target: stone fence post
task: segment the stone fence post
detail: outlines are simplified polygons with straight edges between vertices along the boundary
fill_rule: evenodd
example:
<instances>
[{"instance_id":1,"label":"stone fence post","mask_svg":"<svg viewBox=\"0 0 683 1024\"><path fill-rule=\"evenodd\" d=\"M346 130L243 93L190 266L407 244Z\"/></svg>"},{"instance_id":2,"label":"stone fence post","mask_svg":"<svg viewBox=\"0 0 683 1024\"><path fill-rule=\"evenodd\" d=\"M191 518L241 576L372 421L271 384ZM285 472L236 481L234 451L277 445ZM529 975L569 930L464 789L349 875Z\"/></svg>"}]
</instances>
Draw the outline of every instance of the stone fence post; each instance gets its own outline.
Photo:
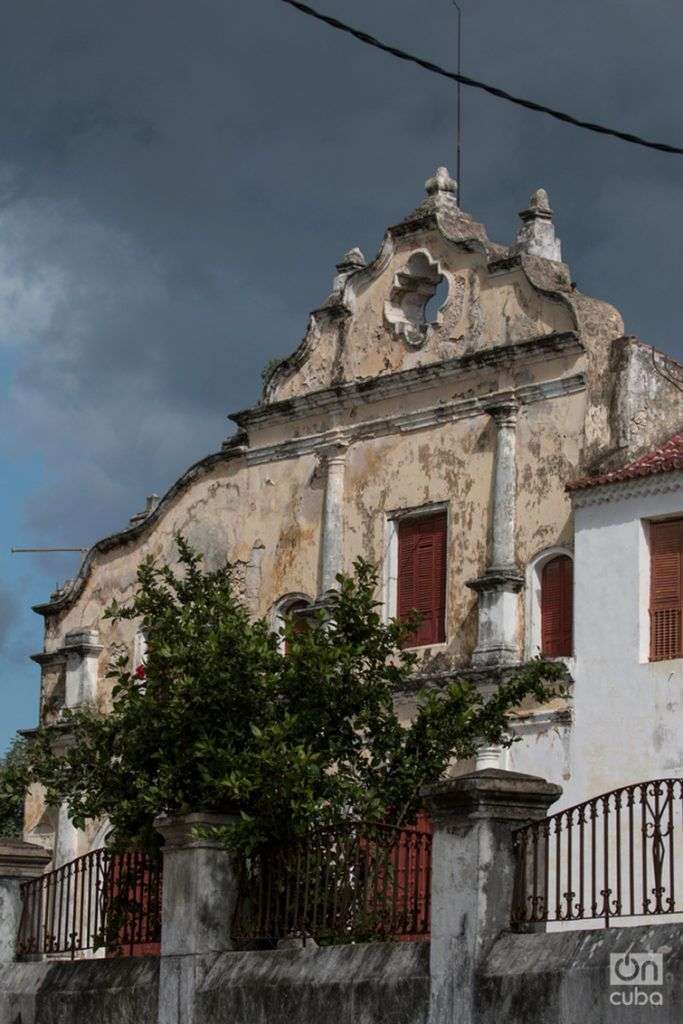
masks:
<instances>
[{"instance_id":1,"label":"stone fence post","mask_svg":"<svg viewBox=\"0 0 683 1024\"><path fill-rule=\"evenodd\" d=\"M489 768L428 787L423 792L431 811L434 828L432 858L430 978L430 1024L476 1024L475 982L478 971L499 934L510 927L515 868L512 831L519 826L546 816L548 808L562 793L561 787L536 777Z\"/></svg>"},{"instance_id":2,"label":"stone fence post","mask_svg":"<svg viewBox=\"0 0 683 1024\"><path fill-rule=\"evenodd\" d=\"M159 1007L158 1024L194 1024L194 994L200 976L202 955L227 951L234 949L231 928L237 897L237 880L232 856L214 840L196 837L197 830L231 824L237 816L206 813L192 813L187 815L163 816L156 819L155 826L165 839L163 849L162 920Z\"/></svg>"},{"instance_id":3,"label":"stone fence post","mask_svg":"<svg viewBox=\"0 0 683 1024\"><path fill-rule=\"evenodd\" d=\"M17 940L22 908L20 889L21 883L42 875L52 857L43 847L12 838L0 838L0 963L12 962L16 956Z\"/></svg>"}]
</instances>

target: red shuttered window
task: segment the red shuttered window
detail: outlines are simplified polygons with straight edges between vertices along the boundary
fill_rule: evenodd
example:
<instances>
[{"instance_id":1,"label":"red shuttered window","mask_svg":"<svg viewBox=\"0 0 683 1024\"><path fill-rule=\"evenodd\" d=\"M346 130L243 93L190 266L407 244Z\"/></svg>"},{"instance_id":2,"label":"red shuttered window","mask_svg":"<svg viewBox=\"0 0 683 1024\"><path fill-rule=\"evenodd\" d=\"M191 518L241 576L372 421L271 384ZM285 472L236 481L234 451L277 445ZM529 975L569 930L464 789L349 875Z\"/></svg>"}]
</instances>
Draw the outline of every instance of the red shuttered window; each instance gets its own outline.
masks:
<instances>
[{"instance_id":1,"label":"red shuttered window","mask_svg":"<svg viewBox=\"0 0 683 1024\"><path fill-rule=\"evenodd\" d=\"M683 601L683 520L651 524L650 543L651 559L650 614L650 660L666 660L683 656L681 620Z\"/></svg>"},{"instance_id":2,"label":"red shuttered window","mask_svg":"<svg viewBox=\"0 0 683 1024\"><path fill-rule=\"evenodd\" d=\"M287 607L284 617L290 621L293 634L296 636L302 635L309 627L308 621L298 613L309 607L309 602L302 600L294 602ZM284 646L284 654L290 654L290 640L286 638Z\"/></svg>"},{"instance_id":3,"label":"red shuttered window","mask_svg":"<svg viewBox=\"0 0 683 1024\"><path fill-rule=\"evenodd\" d=\"M550 657L571 656L573 645L573 564L570 556L560 555L549 560L543 567L541 573L541 649L543 654Z\"/></svg>"},{"instance_id":4,"label":"red shuttered window","mask_svg":"<svg viewBox=\"0 0 683 1024\"><path fill-rule=\"evenodd\" d=\"M397 616L402 619L415 609L422 614L422 621L416 632L407 641L405 646L419 646L443 642L445 638L446 541L447 533L446 512L439 512L434 514L398 520L398 555Z\"/></svg>"}]
</instances>

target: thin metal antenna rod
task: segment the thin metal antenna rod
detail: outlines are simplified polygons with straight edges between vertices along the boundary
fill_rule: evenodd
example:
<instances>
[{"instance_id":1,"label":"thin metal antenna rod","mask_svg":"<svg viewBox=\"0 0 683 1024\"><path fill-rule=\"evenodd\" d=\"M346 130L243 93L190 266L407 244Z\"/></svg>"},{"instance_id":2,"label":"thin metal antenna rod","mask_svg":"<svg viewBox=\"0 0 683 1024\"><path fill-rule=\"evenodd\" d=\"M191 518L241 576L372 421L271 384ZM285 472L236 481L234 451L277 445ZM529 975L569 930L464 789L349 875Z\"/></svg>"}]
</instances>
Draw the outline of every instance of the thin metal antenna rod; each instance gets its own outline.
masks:
<instances>
[{"instance_id":1,"label":"thin metal antenna rod","mask_svg":"<svg viewBox=\"0 0 683 1024\"><path fill-rule=\"evenodd\" d=\"M56 552L61 553L80 553L82 554L88 551L88 548L76 547L11 547L11 553L52 553Z\"/></svg>"},{"instance_id":2,"label":"thin metal antenna rod","mask_svg":"<svg viewBox=\"0 0 683 1024\"><path fill-rule=\"evenodd\" d=\"M456 172L458 204L462 209L462 91L462 84L459 80L457 84L457 149ZM453 5L456 9L457 13L457 26L458 30L457 53L457 72L459 76L462 72L462 12L460 7L456 0L452 0Z\"/></svg>"}]
</instances>

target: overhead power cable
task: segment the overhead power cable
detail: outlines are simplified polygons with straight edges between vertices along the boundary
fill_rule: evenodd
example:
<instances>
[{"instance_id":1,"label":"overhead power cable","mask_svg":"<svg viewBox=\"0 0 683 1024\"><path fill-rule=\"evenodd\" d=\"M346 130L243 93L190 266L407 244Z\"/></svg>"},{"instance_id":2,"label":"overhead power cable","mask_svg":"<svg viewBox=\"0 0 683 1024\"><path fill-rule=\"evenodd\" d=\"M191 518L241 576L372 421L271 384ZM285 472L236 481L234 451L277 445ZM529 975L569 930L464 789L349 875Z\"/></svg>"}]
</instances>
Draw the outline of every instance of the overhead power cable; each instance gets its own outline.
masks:
<instances>
[{"instance_id":1,"label":"overhead power cable","mask_svg":"<svg viewBox=\"0 0 683 1024\"><path fill-rule=\"evenodd\" d=\"M504 90L465 75L450 71L434 63L382 42L374 36L353 27L333 17L317 11L308 5L297 0L281 0L286 4L301 12L353 37L366 44L408 62L418 65L426 70L459 83L479 90L527 109L541 113L573 126L619 139L629 143L666 153L683 155L683 147L647 140L637 135L610 128L603 125L579 119L571 115L532 101L514 95Z\"/></svg>"}]
</instances>

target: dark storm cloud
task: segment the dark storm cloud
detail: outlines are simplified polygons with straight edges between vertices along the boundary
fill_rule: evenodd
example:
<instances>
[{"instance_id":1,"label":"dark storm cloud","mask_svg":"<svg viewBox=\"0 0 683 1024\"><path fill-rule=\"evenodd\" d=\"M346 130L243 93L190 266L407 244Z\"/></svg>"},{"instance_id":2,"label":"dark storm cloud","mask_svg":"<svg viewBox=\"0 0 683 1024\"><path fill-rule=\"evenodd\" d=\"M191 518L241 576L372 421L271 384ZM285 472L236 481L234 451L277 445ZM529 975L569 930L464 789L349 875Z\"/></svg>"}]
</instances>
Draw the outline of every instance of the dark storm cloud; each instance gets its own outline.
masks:
<instances>
[{"instance_id":1,"label":"dark storm cloud","mask_svg":"<svg viewBox=\"0 0 683 1024\"><path fill-rule=\"evenodd\" d=\"M4 445L40 455L46 467L45 489L27 504L27 530L44 541L85 543L123 524L151 490L163 491L189 462L218 447L228 429L223 415L254 400L263 363L294 348L305 328L306 315L328 292L335 260L355 243L373 256L384 229L420 202L423 181L440 162L452 163L454 88L313 23L272 0L94 4L72 0L53 6L23 0L6 5L0 55L0 338L19 353L19 369L4 403L1 425ZM620 305L632 330L679 355L678 299L683 221L680 199L683 158L659 155L579 132L481 96L465 93L465 205L501 241L513 240L517 212L537 185L549 188L568 261L581 288ZM681 12L678 3L580 0L569 6L533 0L465 3L466 70L529 97L656 138L682 143L679 109ZM449 3L429 0L320 0L321 7L396 43L453 67L455 23Z\"/></svg>"}]
</instances>

